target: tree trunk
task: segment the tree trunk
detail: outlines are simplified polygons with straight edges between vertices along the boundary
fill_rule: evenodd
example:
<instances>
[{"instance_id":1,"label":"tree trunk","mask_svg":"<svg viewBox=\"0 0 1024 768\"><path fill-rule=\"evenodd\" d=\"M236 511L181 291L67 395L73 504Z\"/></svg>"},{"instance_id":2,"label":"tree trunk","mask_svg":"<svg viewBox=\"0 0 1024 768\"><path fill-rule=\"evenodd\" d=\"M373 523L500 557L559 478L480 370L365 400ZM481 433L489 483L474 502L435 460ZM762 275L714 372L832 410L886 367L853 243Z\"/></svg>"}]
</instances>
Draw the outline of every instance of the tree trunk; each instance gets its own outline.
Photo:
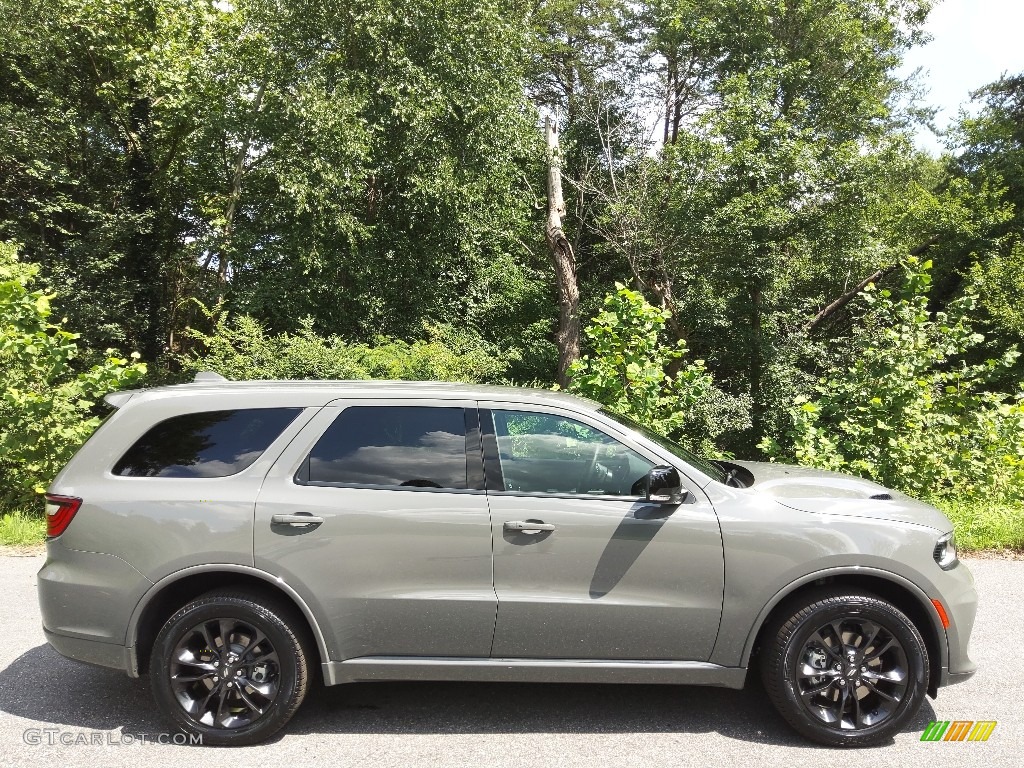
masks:
<instances>
[{"instance_id":1,"label":"tree trunk","mask_svg":"<svg viewBox=\"0 0 1024 768\"><path fill-rule=\"evenodd\" d=\"M155 251L154 242L159 242L159 237L154 237L159 215L154 180L156 169L152 159L152 118L150 101L146 96L141 95L134 97L128 112L128 124L126 140L127 158L125 173L126 181L124 204L126 210L146 224L135 225L125 247L126 270L132 286L132 297L138 322L132 341L146 360L157 360L163 351L161 324L162 292L164 278L163 265ZM137 83L132 82L133 92L141 90Z\"/></svg>"},{"instance_id":2,"label":"tree trunk","mask_svg":"<svg viewBox=\"0 0 1024 768\"><path fill-rule=\"evenodd\" d=\"M663 145L674 143L676 138L672 130L674 112L677 108L677 101L675 94L677 81L678 65L675 53L667 57L664 109L665 108L663 128Z\"/></svg>"},{"instance_id":3,"label":"tree trunk","mask_svg":"<svg viewBox=\"0 0 1024 768\"><path fill-rule=\"evenodd\" d=\"M688 340L689 332L680 321L673 291L673 280L668 271L662 254L657 254L652 257L654 262L649 288L656 298L659 306L670 313L666 321L666 327L672 343ZM688 361L685 357L676 357L670 361L666 367L666 373L674 377L681 371Z\"/></svg>"},{"instance_id":4,"label":"tree trunk","mask_svg":"<svg viewBox=\"0 0 1024 768\"><path fill-rule=\"evenodd\" d=\"M580 336L579 305L579 294L573 249L562 228L562 217L565 213L565 206L562 192L558 130L549 116L545 122L548 156L548 176L547 180L548 210L545 232L554 268L559 302L559 326L556 339L559 353L557 382L563 389L569 385L568 369L573 362L579 358Z\"/></svg>"},{"instance_id":5,"label":"tree trunk","mask_svg":"<svg viewBox=\"0 0 1024 768\"><path fill-rule=\"evenodd\" d=\"M233 221L241 196L246 161L252 145L253 129L246 133L235 162L231 182L231 189L226 208L221 238L221 244L217 254L218 260L218 278L221 294L223 293L229 270L231 241L233 233ZM265 77L259 86L252 105L253 120L259 115L267 84ZM210 252L204 263L204 270L210 266L214 253Z\"/></svg>"},{"instance_id":6,"label":"tree trunk","mask_svg":"<svg viewBox=\"0 0 1024 768\"><path fill-rule=\"evenodd\" d=\"M749 318L751 335L749 350L749 392L752 403L752 431L755 441L764 436L765 410L763 387L763 376L765 363L762 321L762 291L759 281L748 285L750 304L750 314Z\"/></svg>"}]
</instances>

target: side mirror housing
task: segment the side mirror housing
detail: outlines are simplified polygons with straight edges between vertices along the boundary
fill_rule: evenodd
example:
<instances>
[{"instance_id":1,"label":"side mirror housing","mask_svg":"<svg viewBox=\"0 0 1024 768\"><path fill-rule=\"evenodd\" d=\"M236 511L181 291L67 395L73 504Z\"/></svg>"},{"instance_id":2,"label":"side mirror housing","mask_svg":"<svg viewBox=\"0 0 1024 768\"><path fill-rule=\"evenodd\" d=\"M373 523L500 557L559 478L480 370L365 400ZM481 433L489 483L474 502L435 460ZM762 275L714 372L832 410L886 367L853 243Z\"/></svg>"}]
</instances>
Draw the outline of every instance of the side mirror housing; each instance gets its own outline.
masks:
<instances>
[{"instance_id":1,"label":"side mirror housing","mask_svg":"<svg viewBox=\"0 0 1024 768\"><path fill-rule=\"evenodd\" d=\"M665 465L660 465L652 468L646 476L645 489L645 497L648 502L660 504L678 504L682 502L682 484L678 471L673 467Z\"/></svg>"}]
</instances>

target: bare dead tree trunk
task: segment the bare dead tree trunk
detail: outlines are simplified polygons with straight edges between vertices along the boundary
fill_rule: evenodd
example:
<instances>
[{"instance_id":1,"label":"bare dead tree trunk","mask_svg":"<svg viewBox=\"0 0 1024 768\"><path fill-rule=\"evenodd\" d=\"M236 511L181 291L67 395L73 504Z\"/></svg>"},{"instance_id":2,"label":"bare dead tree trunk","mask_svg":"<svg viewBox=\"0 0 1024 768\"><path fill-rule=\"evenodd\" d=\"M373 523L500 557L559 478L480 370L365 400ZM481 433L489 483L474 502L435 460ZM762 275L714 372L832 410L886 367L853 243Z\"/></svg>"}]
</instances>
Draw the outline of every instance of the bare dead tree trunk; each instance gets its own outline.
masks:
<instances>
[{"instance_id":1,"label":"bare dead tree trunk","mask_svg":"<svg viewBox=\"0 0 1024 768\"><path fill-rule=\"evenodd\" d=\"M547 180L548 212L545 229L546 238L549 245L556 278L559 306L559 327L556 338L559 354L557 382L562 388L567 387L569 383L568 369L573 362L579 358L580 348L579 294L573 249L562 227L562 217L566 212L561 183L560 148L557 128L548 116L545 123L548 157L548 176Z\"/></svg>"}]
</instances>

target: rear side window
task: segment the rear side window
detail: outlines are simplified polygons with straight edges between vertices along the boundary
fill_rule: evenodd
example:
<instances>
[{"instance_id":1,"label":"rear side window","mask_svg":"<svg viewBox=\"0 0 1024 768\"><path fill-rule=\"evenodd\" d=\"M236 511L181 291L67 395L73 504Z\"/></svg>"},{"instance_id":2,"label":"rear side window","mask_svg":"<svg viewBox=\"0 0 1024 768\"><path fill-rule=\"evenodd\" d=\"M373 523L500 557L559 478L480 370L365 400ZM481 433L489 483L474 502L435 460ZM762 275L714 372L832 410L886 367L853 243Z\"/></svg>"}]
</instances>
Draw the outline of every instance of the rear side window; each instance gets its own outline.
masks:
<instances>
[{"instance_id":1,"label":"rear side window","mask_svg":"<svg viewBox=\"0 0 1024 768\"><path fill-rule=\"evenodd\" d=\"M177 416L158 423L132 445L114 467L114 474L122 476L191 478L222 477L238 473L251 465L297 416L302 408L265 408L200 412Z\"/></svg>"},{"instance_id":2,"label":"rear side window","mask_svg":"<svg viewBox=\"0 0 1024 768\"><path fill-rule=\"evenodd\" d=\"M300 472L298 480L314 484L348 484L451 489L466 489L468 485L465 412L463 408L411 406L355 406L344 409L318 441Z\"/></svg>"}]
</instances>

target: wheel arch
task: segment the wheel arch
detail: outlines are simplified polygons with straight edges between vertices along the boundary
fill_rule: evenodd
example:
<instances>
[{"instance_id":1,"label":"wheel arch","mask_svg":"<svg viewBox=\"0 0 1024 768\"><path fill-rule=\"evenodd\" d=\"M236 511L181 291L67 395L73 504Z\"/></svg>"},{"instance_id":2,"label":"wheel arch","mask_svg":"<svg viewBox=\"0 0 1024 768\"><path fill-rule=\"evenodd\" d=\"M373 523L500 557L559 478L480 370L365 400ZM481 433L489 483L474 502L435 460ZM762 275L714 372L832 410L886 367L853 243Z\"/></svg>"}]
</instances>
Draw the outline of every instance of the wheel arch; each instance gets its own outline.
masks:
<instances>
[{"instance_id":1,"label":"wheel arch","mask_svg":"<svg viewBox=\"0 0 1024 768\"><path fill-rule=\"evenodd\" d=\"M866 590L891 603L908 616L922 634L929 657L929 696L935 698L943 669L948 666L948 651L944 629L930 599L916 584L897 574L874 568L854 567L827 570L809 574L783 588L762 608L749 634L743 650L742 666L749 667L761 645L766 629L791 600L824 586Z\"/></svg>"},{"instance_id":2,"label":"wheel arch","mask_svg":"<svg viewBox=\"0 0 1024 768\"><path fill-rule=\"evenodd\" d=\"M271 595L294 607L304 619L306 627L299 627L315 644L322 664L330 660L326 639L310 607L296 591L281 579L256 568L234 564L214 564L184 569L166 576L151 587L133 611L127 630L126 645L133 650L134 663L128 673L135 678L148 671L153 643L161 627L177 610L197 596L215 589L250 588Z\"/></svg>"}]
</instances>

